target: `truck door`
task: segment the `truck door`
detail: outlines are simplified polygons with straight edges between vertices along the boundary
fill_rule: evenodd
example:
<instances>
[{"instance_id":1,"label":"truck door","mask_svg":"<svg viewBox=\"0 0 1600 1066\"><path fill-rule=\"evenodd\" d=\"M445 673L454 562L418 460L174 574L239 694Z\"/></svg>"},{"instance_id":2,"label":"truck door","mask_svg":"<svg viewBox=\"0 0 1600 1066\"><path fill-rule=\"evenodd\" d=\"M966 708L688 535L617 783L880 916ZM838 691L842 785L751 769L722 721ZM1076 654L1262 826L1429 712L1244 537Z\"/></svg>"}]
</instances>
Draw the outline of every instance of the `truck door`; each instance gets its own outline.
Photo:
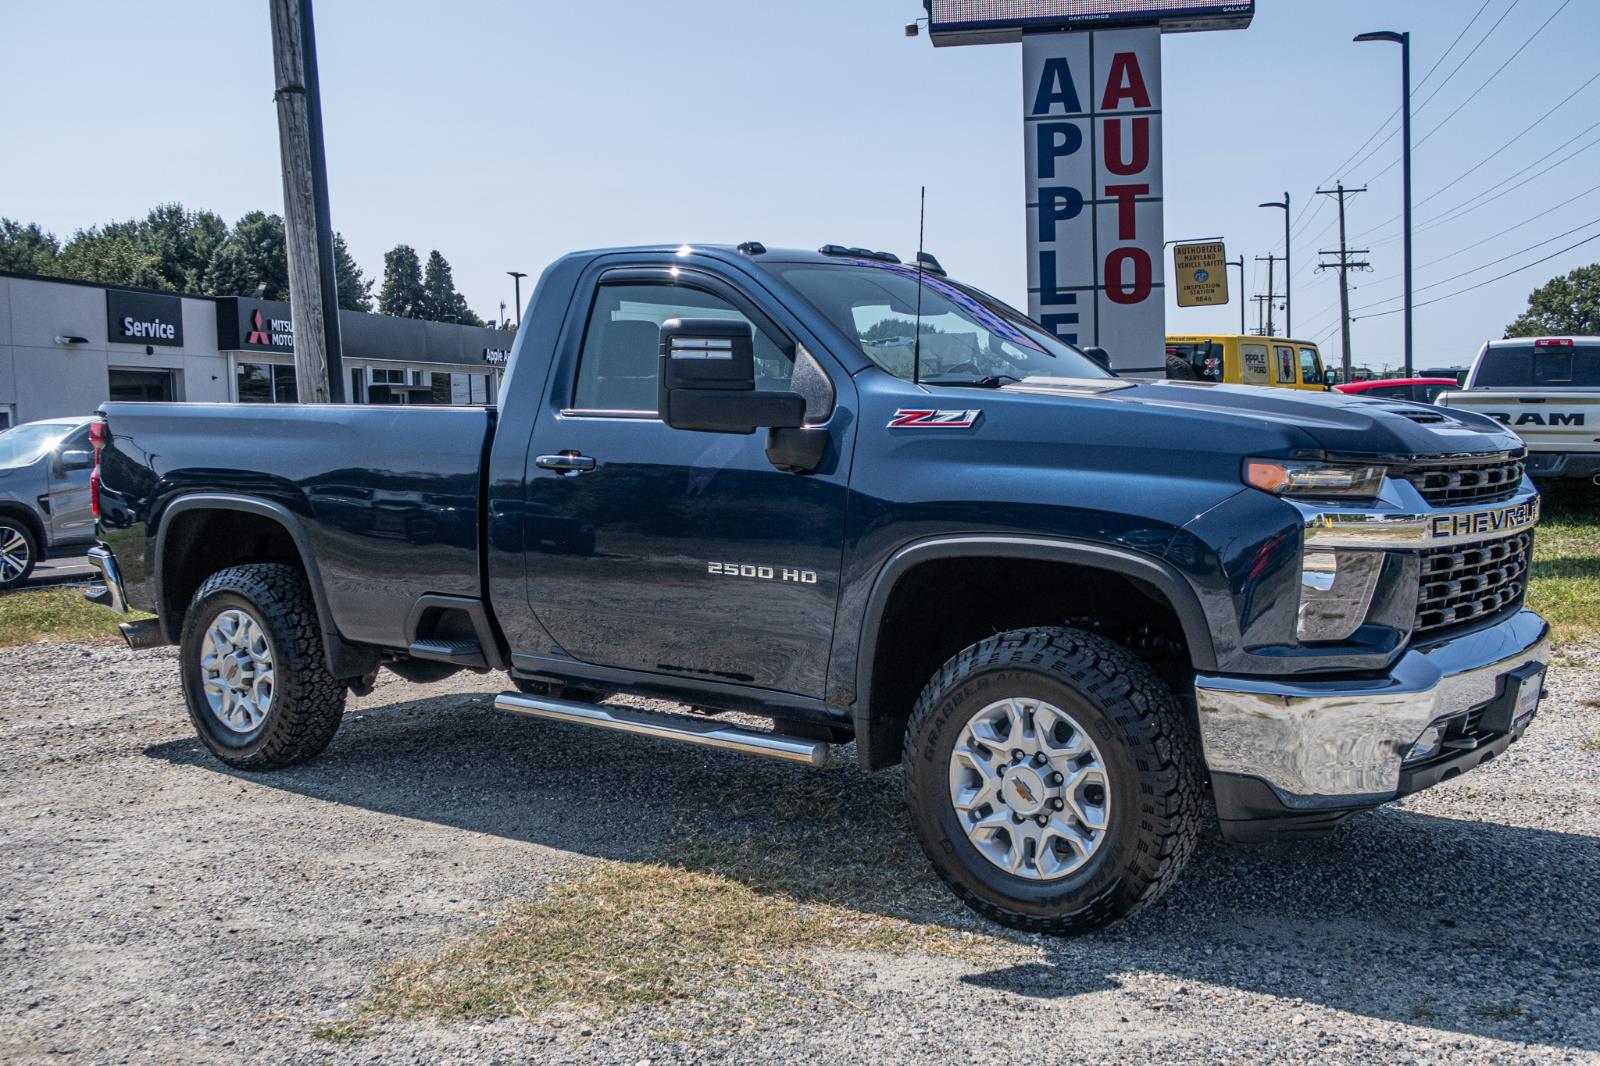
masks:
<instances>
[{"instance_id":1,"label":"truck door","mask_svg":"<svg viewBox=\"0 0 1600 1066\"><path fill-rule=\"evenodd\" d=\"M92 445L89 439L89 428L86 426L68 435L57 447L46 465L51 543L58 544L93 539L95 527L90 498L90 481L93 463Z\"/></svg>"},{"instance_id":2,"label":"truck door","mask_svg":"<svg viewBox=\"0 0 1600 1066\"><path fill-rule=\"evenodd\" d=\"M832 392L850 388L849 378L805 348L797 321L721 278L688 268L640 265L606 270L592 288L587 307L574 308L558 350L549 393L533 429L526 487L525 540L530 608L565 654L584 663L822 696L839 584L851 438ZM691 432L670 428L657 417L659 326L670 318L741 319L754 325L758 388L798 390L808 395L808 421L826 424L833 458L816 474L800 475L777 470L765 455L766 436Z\"/></svg>"}]
</instances>

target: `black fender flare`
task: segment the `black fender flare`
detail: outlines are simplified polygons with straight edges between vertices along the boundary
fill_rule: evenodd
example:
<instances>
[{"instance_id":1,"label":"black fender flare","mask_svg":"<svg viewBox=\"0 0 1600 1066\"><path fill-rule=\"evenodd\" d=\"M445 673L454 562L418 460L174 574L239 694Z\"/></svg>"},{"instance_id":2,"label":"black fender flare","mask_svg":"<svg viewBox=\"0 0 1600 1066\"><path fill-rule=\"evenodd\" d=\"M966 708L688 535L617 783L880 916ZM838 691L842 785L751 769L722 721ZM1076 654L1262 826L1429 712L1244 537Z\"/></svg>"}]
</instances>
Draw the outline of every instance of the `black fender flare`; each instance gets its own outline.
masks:
<instances>
[{"instance_id":1,"label":"black fender flare","mask_svg":"<svg viewBox=\"0 0 1600 1066\"><path fill-rule=\"evenodd\" d=\"M1208 618L1192 585L1170 564L1136 550L1062 538L976 533L934 536L904 545L890 556L877 573L862 616L856 662L854 717L864 765L889 765L898 759L898 749L890 763L881 762L886 753L873 751L873 715L870 700L880 630L885 611L898 581L915 567L928 562L954 558L997 557L1057 562L1115 573L1148 585L1165 600L1180 621L1196 672L1216 671L1216 654Z\"/></svg>"},{"instance_id":2,"label":"black fender flare","mask_svg":"<svg viewBox=\"0 0 1600 1066\"><path fill-rule=\"evenodd\" d=\"M174 518L193 511L231 511L251 514L273 522L283 528L294 544L309 584L323 637L325 660L334 677L346 678L362 676L377 668L380 658L372 650L347 643L340 635L331 613L317 561L302 523L296 515L282 504L256 497L227 493L201 493L179 495L160 510L155 533L153 578L163 635L169 643L177 643L179 638L172 621L177 614L166 601L166 584L162 575L167 553L166 539Z\"/></svg>"}]
</instances>

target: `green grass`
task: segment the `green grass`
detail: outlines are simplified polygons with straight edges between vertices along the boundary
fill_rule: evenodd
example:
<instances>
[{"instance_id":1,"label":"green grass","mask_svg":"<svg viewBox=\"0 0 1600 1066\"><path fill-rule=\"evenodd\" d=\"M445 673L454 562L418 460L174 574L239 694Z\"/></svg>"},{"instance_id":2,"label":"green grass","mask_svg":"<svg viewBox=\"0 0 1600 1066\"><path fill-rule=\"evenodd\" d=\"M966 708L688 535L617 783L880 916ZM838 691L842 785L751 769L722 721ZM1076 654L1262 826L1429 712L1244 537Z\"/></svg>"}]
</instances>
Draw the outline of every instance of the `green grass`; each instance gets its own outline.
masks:
<instances>
[{"instance_id":1,"label":"green grass","mask_svg":"<svg viewBox=\"0 0 1600 1066\"><path fill-rule=\"evenodd\" d=\"M360 1027L356 1023L348 1021L339 1021L315 1026L309 1033L311 1040L333 1043L344 1043L358 1041L371 1035L369 1031Z\"/></svg>"},{"instance_id":2,"label":"green grass","mask_svg":"<svg viewBox=\"0 0 1600 1066\"><path fill-rule=\"evenodd\" d=\"M85 600L82 588L45 588L19 591L0 595L0 648L41 640L62 641L107 641L120 639L117 622L151 617L140 613L121 615Z\"/></svg>"},{"instance_id":3,"label":"green grass","mask_svg":"<svg viewBox=\"0 0 1600 1066\"><path fill-rule=\"evenodd\" d=\"M1543 517L1535 536L1534 563L1527 604L1551 622L1558 643L1584 642L1600 636L1600 491L1586 486L1580 490L1546 491Z\"/></svg>"}]
</instances>

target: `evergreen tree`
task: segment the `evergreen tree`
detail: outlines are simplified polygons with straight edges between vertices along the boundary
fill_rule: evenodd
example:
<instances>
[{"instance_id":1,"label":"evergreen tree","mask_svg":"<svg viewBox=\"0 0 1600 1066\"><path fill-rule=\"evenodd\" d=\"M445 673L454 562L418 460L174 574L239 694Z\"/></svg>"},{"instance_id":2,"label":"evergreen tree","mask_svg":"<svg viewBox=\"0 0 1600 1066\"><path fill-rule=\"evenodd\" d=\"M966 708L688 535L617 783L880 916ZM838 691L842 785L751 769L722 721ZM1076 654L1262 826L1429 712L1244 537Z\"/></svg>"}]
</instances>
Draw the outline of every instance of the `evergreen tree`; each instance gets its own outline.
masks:
<instances>
[{"instance_id":1,"label":"evergreen tree","mask_svg":"<svg viewBox=\"0 0 1600 1066\"><path fill-rule=\"evenodd\" d=\"M213 252L205 268L203 292L216 296L252 296L264 285L263 297L274 300L287 300L289 295L284 228L282 217L254 210L241 217L235 225L233 231Z\"/></svg>"},{"instance_id":2,"label":"evergreen tree","mask_svg":"<svg viewBox=\"0 0 1600 1066\"><path fill-rule=\"evenodd\" d=\"M373 306L371 295L373 283L366 279L351 255L341 234L334 233L334 254L338 303L342 309L365 312L370 312Z\"/></svg>"},{"instance_id":3,"label":"evergreen tree","mask_svg":"<svg viewBox=\"0 0 1600 1066\"><path fill-rule=\"evenodd\" d=\"M423 281L422 309L418 317L441 322L483 325L482 320L470 310L464 296L457 291L454 285L451 267L438 250L433 250L428 259Z\"/></svg>"},{"instance_id":4,"label":"evergreen tree","mask_svg":"<svg viewBox=\"0 0 1600 1066\"><path fill-rule=\"evenodd\" d=\"M161 205L151 210L143 221L115 225L133 241L136 248L155 261L164 283L161 287L178 291L202 292L210 258L229 235L226 225L220 217L208 211L190 212L176 202Z\"/></svg>"},{"instance_id":5,"label":"evergreen tree","mask_svg":"<svg viewBox=\"0 0 1600 1066\"><path fill-rule=\"evenodd\" d=\"M45 232L35 223L25 225L7 218L0 218L0 271L25 274L42 274L46 267L59 253L59 244L54 235Z\"/></svg>"},{"instance_id":6,"label":"evergreen tree","mask_svg":"<svg viewBox=\"0 0 1600 1066\"><path fill-rule=\"evenodd\" d=\"M425 298L421 266L417 253L410 245L400 244L385 254L384 278L378 297L378 310L382 314L414 318L426 317L423 313Z\"/></svg>"},{"instance_id":7,"label":"evergreen tree","mask_svg":"<svg viewBox=\"0 0 1600 1066\"><path fill-rule=\"evenodd\" d=\"M1530 294L1528 310L1507 327L1506 337L1577 335L1592 335L1600 332L1600 262L1574 270L1564 277L1555 278Z\"/></svg>"}]
</instances>

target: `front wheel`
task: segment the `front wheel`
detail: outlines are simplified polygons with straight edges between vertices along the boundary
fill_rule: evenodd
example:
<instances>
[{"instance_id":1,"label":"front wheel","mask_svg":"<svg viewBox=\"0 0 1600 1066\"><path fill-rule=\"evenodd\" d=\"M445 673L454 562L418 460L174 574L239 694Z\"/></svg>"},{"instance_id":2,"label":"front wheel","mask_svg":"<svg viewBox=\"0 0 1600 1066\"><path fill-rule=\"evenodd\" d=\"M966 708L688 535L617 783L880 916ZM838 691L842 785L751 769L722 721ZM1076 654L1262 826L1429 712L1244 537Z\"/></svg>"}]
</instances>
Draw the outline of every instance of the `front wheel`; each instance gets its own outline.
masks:
<instances>
[{"instance_id":1,"label":"front wheel","mask_svg":"<svg viewBox=\"0 0 1600 1066\"><path fill-rule=\"evenodd\" d=\"M33 571L38 555L38 542L25 522L9 517L0 517L0 590L21 586Z\"/></svg>"},{"instance_id":2,"label":"front wheel","mask_svg":"<svg viewBox=\"0 0 1600 1066\"><path fill-rule=\"evenodd\" d=\"M194 594L185 617L179 648L183 685L189 715L202 742L227 765L246 770L276 769L302 762L325 750L341 722L347 687L329 672L324 657L322 634L309 585L301 571L281 564L250 564L221 570L207 579Z\"/></svg>"},{"instance_id":3,"label":"front wheel","mask_svg":"<svg viewBox=\"0 0 1600 1066\"><path fill-rule=\"evenodd\" d=\"M1037 628L1004 633L970 646L949 660L919 696L905 738L905 785L918 838L942 878L975 910L1003 924L1036 932L1073 934L1105 927L1153 901L1175 880L1198 839L1203 797L1196 737L1180 708L1150 667L1120 645L1077 629Z\"/></svg>"}]
</instances>

